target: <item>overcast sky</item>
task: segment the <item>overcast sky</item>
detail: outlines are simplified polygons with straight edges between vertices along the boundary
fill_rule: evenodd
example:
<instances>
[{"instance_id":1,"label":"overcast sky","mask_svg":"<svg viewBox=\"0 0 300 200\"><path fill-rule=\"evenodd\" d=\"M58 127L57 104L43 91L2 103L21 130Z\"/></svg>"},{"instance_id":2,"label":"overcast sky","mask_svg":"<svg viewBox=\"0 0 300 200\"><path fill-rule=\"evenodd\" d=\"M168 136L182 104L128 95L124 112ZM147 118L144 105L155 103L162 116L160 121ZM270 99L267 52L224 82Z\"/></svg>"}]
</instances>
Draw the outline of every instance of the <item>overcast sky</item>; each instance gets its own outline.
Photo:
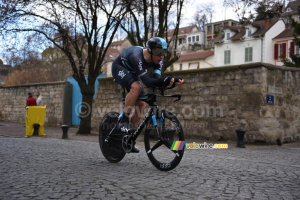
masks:
<instances>
[{"instance_id":1,"label":"overcast sky","mask_svg":"<svg viewBox=\"0 0 300 200\"><path fill-rule=\"evenodd\" d=\"M194 22L193 18L198 9L201 5L206 4L212 3L214 5L213 7L215 11L213 14L213 17L212 22L221 21L226 19L230 19L237 20L237 18L235 14L232 9L233 8L226 8L226 9L222 6L223 0L185 0L184 6L184 10L182 12L183 15L180 27L188 26L192 23ZM1 49L1 39L0 42L0 55L2 50L4 49ZM0 60L1 58L6 64L6 61L0 56Z\"/></svg>"},{"instance_id":2,"label":"overcast sky","mask_svg":"<svg viewBox=\"0 0 300 200\"><path fill-rule=\"evenodd\" d=\"M186 0L186 3L184 4L183 17L181 23L182 26L186 26L193 22L193 18L199 7L201 7L201 5L208 4L212 4L214 5L213 8L215 12L213 13L212 22L223 21L221 20L229 19L238 20L236 15L232 8L226 7L228 8L223 7L223 1L225 0Z\"/></svg>"}]
</instances>

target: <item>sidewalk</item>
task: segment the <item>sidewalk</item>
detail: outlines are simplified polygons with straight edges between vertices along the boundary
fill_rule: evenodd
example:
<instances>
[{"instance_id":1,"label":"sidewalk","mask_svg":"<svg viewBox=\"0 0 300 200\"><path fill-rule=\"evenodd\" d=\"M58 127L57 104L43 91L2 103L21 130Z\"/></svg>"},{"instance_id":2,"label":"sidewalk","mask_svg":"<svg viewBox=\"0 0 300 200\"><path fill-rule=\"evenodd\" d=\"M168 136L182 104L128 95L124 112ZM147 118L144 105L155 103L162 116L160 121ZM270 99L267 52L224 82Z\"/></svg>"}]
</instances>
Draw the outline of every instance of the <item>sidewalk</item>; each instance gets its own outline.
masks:
<instances>
[{"instance_id":1,"label":"sidewalk","mask_svg":"<svg viewBox=\"0 0 300 200\"><path fill-rule=\"evenodd\" d=\"M25 124L20 124L0 121L0 136L3 137L25 137ZM68 131L68 139L71 140L76 140L94 142L98 142L98 133L94 131L89 135L76 135L76 133L78 129L77 127L70 127ZM63 134L62 128L60 127L45 126L44 128L44 132L47 136L40 136L40 137L61 139Z\"/></svg>"},{"instance_id":2,"label":"sidewalk","mask_svg":"<svg viewBox=\"0 0 300 200\"><path fill-rule=\"evenodd\" d=\"M25 124L20 124L8 122L4 122L0 121L0 137L25 137ZM98 132L94 131L92 131L90 135L77 135L76 133L78 129L78 127L70 127L68 131L68 139L66 140L72 140L92 142L97 142L98 144ZM52 138L61 139L63 134L62 129L61 127L44 126L44 132L47 136L41 136L39 137ZM186 139L186 142L190 143L194 142L199 143L205 143L203 142L216 144L219 143L225 143L229 145L229 148L236 148L236 141L224 141L204 140L200 140L196 138L189 138L191 139ZM247 144L246 142L246 148L251 149L261 149L273 147L275 148L279 147L276 145L260 144ZM285 147L300 148L300 141L295 141L297 142L285 143L280 147ZM137 138L137 143L143 143L144 139L142 135Z\"/></svg>"}]
</instances>

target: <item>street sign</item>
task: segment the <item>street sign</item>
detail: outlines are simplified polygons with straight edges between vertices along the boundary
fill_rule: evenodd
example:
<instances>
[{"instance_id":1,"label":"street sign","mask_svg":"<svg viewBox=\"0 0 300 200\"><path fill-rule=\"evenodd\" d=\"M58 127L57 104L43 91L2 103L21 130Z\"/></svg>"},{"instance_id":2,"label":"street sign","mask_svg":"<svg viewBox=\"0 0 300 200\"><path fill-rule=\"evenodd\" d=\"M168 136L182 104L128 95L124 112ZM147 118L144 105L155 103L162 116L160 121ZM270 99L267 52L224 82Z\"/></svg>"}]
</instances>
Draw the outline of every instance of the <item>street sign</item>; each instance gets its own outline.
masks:
<instances>
[{"instance_id":1,"label":"street sign","mask_svg":"<svg viewBox=\"0 0 300 200\"><path fill-rule=\"evenodd\" d=\"M274 95L268 95L267 93L266 98L266 104L270 105L274 105Z\"/></svg>"}]
</instances>

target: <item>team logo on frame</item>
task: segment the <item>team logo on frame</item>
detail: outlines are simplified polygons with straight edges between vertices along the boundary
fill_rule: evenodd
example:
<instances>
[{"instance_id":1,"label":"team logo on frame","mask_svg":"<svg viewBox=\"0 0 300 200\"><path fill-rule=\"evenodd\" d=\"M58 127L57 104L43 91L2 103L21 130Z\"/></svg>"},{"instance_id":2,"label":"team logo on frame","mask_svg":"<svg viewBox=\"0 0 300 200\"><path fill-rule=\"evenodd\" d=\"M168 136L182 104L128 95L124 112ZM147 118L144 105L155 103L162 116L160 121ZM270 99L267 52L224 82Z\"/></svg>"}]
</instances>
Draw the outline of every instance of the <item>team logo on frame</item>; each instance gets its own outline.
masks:
<instances>
[{"instance_id":1,"label":"team logo on frame","mask_svg":"<svg viewBox=\"0 0 300 200\"><path fill-rule=\"evenodd\" d=\"M172 146L171 149L172 150L183 150L183 149L185 145L185 141L174 141Z\"/></svg>"}]
</instances>

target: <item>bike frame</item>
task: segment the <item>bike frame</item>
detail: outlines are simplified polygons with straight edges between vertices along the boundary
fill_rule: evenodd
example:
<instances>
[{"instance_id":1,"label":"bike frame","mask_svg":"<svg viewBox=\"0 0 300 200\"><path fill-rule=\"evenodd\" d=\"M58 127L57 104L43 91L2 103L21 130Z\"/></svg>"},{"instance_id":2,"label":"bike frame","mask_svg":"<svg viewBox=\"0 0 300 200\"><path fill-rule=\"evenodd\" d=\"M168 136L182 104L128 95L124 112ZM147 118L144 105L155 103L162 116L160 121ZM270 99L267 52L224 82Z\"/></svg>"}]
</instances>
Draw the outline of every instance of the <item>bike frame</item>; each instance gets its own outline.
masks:
<instances>
[{"instance_id":1,"label":"bike frame","mask_svg":"<svg viewBox=\"0 0 300 200\"><path fill-rule=\"evenodd\" d=\"M176 98L178 99L174 101L177 101L181 99L181 95L177 94L178 95L164 95L163 90L161 90L161 95L158 95L156 94L154 89L153 88L153 93L151 93L145 95L149 97L146 99L137 99L146 102L150 107L146 114L143 118L139 123L136 129L131 135L134 143L144 128L145 126L149 121L152 116L153 123L155 127L157 133L158 133L157 126L156 116L161 117L161 112L159 112L159 108L156 102L156 98L157 96L162 97L171 97ZM108 135L106 139L108 141L111 135L114 131L120 122L120 120L124 112L125 111L123 111L118 118L118 121L114 127ZM123 97L123 101L125 101L125 89L126 88L122 87L123 91L122 90Z\"/></svg>"}]
</instances>

